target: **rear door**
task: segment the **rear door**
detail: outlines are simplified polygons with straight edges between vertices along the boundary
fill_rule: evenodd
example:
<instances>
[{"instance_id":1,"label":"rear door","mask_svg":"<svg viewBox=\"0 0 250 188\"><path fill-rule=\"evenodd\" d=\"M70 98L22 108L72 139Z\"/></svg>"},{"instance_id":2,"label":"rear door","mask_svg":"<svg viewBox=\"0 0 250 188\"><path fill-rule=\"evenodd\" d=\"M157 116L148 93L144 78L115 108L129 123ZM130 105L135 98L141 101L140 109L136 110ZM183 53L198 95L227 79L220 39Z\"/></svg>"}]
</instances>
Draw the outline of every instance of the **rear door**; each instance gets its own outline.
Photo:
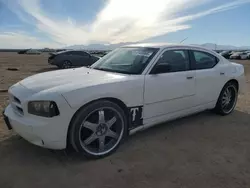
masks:
<instances>
[{"instance_id":1,"label":"rear door","mask_svg":"<svg viewBox=\"0 0 250 188\"><path fill-rule=\"evenodd\" d=\"M207 52L198 50L190 50L190 54L192 66L192 69L194 69L196 73L195 85L196 85L195 89L196 94L195 105L197 106L206 104L216 102L220 92L224 84L226 79L225 74L225 70L224 66L220 62L219 58Z\"/></svg>"}]
</instances>

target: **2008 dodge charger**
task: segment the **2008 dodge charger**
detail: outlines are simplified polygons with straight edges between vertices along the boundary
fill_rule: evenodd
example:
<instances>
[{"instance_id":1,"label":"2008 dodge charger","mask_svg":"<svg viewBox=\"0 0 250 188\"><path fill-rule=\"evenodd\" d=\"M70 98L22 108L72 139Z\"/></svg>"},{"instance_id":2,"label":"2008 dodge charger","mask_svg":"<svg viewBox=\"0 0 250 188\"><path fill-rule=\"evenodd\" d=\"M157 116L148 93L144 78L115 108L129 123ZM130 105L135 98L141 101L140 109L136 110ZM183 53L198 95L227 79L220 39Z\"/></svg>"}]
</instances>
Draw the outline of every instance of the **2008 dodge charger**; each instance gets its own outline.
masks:
<instances>
[{"instance_id":1,"label":"2008 dodge charger","mask_svg":"<svg viewBox=\"0 0 250 188\"><path fill-rule=\"evenodd\" d=\"M95 63L90 68L85 68L61 70L38 74L27 78L10 87L9 91L10 103L5 110L4 115L6 123L10 129L12 128L24 138L33 144L52 149L65 149L69 143L77 151L82 153L91 158L103 157L115 151L124 138L133 133L163 122L192 114L203 110L212 109L222 115L228 115L233 111L237 101L238 93L242 91L245 81L243 65L230 62L215 52L197 46L158 44L137 44L119 48L111 52Z\"/></svg>"}]
</instances>

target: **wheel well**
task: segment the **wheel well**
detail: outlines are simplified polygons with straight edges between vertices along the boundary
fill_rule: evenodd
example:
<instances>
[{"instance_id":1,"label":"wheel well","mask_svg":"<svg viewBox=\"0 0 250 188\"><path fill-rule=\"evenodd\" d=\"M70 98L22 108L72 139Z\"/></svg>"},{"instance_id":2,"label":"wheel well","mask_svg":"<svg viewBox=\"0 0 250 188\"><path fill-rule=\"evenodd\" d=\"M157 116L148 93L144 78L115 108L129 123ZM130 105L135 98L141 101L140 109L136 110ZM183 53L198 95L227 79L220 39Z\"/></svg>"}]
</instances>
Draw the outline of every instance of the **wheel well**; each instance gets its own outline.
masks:
<instances>
[{"instance_id":1,"label":"wheel well","mask_svg":"<svg viewBox=\"0 0 250 188\"><path fill-rule=\"evenodd\" d=\"M225 84L230 83L232 83L236 85L237 91L239 90L239 84L237 80L233 79L231 80L230 80Z\"/></svg>"},{"instance_id":2,"label":"wheel well","mask_svg":"<svg viewBox=\"0 0 250 188\"><path fill-rule=\"evenodd\" d=\"M128 119L129 115L128 109L124 102L116 98L106 97L108 98L101 98L91 101L87 103L82 106L76 111L71 119L68 129L67 134L67 148L70 144L69 139L69 133L72 126L72 123L74 119L81 109L82 109L88 105L89 105L94 102L102 100L106 100L112 102L116 104L123 109L123 110L125 114Z\"/></svg>"}]
</instances>

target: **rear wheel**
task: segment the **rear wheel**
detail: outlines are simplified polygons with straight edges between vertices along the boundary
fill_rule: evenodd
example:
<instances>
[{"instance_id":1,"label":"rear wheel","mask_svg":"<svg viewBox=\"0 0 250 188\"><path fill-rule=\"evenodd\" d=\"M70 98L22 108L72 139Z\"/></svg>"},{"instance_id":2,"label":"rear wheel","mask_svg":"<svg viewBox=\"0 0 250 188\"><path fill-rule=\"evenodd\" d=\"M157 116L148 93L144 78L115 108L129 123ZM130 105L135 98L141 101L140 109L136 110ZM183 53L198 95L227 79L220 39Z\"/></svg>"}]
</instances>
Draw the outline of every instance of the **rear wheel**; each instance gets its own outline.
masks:
<instances>
[{"instance_id":1,"label":"rear wheel","mask_svg":"<svg viewBox=\"0 0 250 188\"><path fill-rule=\"evenodd\" d=\"M232 82L228 82L223 88L221 92L215 108L215 111L220 114L223 115L227 115L231 113L234 109L236 105L238 96L238 92L236 84Z\"/></svg>"},{"instance_id":2,"label":"rear wheel","mask_svg":"<svg viewBox=\"0 0 250 188\"><path fill-rule=\"evenodd\" d=\"M70 61L66 60L64 62L63 60L62 66L61 64L60 68L65 69L71 68L72 67L72 63Z\"/></svg>"},{"instance_id":3,"label":"rear wheel","mask_svg":"<svg viewBox=\"0 0 250 188\"><path fill-rule=\"evenodd\" d=\"M116 150L119 146L119 145L126 136L127 128L127 120L124 111L116 104L112 102L105 100L102 100L91 103L79 111L73 121L71 125L70 134L70 142L75 149L76 150L82 153L89 158L98 158L106 156L110 154Z\"/></svg>"}]
</instances>

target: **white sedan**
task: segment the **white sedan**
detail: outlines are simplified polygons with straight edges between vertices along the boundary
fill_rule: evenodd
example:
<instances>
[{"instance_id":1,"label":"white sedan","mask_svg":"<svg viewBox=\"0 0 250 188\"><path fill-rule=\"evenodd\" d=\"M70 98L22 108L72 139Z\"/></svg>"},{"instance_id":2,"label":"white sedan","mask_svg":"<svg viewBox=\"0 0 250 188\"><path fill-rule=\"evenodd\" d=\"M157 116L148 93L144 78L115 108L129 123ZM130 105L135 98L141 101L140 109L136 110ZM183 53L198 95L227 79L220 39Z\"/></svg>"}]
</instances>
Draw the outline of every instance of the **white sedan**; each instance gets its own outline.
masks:
<instances>
[{"instance_id":1,"label":"white sedan","mask_svg":"<svg viewBox=\"0 0 250 188\"><path fill-rule=\"evenodd\" d=\"M237 59L244 60L248 59L249 55L247 52L235 52L237 53L233 53L230 57L230 59Z\"/></svg>"},{"instance_id":2,"label":"white sedan","mask_svg":"<svg viewBox=\"0 0 250 188\"><path fill-rule=\"evenodd\" d=\"M222 115L229 115L234 109L237 101L238 93L242 91L245 81L243 65L230 62L215 52L199 47L194 46L166 44L137 44L116 49L99 60L89 68L81 68L55 71L34 75L23 80L10 87L9 91L10 103L4 111L4 118L9 129L13 129L25 139L36 145L53 149L63 149L70 145L77 151L91 158L103 157L115 151L124 138L133 133L163 122L206 110L211 109Z\"/></svg>"}]
</instances>

